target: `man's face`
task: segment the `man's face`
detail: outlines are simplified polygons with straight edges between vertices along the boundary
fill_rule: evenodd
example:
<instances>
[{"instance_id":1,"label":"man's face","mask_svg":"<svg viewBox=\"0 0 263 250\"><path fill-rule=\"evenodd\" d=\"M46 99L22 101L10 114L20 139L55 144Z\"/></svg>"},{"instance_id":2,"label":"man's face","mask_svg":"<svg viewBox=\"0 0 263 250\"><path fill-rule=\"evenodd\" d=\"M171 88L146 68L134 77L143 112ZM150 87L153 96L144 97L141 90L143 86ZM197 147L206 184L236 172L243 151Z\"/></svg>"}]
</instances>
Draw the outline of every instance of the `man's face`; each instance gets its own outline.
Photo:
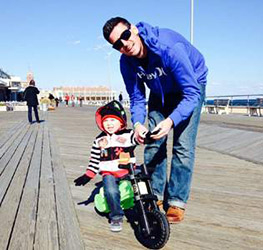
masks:
<instances>
[{"instance_id":1,"label":"man's face","mask_svg":"<svg viewBox=\"0 0 263 250\"><path fill-rule=\"evenodd\" d=\"M123 45L119 50L122 54L124 54L128 56L133 56L138 58L142 58L146 56L145 50L146 52L146 50L138 34L138 30L136 26L132 25L131 26L130 30L131 32L131 36L127 39L129 40L120 39ZM111 44L113 44L120 38L124 31L128 29L123 23L118 23L114 28L111 33L109 37Z\"/></svg>"}]
</instances>

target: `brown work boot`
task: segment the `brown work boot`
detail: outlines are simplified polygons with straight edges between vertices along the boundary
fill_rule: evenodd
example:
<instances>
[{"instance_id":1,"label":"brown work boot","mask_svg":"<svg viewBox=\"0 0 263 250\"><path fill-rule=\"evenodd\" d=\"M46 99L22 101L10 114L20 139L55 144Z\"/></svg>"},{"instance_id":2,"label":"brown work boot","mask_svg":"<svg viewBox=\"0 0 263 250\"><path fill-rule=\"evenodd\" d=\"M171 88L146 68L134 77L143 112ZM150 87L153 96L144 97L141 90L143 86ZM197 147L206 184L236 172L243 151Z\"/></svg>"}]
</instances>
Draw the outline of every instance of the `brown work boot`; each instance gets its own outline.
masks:
<instances>
[{"instance_id":1,"label":"brown work boot","mask_svg":"<svg viewBox=\"0 0 263 250\"><path fill-rule=\"evenodd\" d=\"M169 222L169 223L174 224L172 223L177 223L181 222L184 218L184 216L185 210L181 208L174 206L170 206L167 211L166 215Z\"/></svg>"}]
</instances>

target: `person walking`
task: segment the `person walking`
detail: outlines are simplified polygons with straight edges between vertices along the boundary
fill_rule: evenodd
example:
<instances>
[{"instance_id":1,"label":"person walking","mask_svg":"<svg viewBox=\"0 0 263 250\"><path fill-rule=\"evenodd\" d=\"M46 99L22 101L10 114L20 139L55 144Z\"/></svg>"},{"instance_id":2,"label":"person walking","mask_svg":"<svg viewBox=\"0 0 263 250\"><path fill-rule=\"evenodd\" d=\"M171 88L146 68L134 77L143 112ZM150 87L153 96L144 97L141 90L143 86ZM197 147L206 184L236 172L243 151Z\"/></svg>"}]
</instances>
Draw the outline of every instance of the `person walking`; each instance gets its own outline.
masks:
<instances>
[{"instance_id":1,"label":"person walking","mask_svg":"<svg viewBox=\"0 0 263 250\"><path fill-rule=\"evenodd\" d=\"M123 102L123 99L122 92L121 91L119 95L118 99L119 97L119 101L122 105Z\"/></svg>"},{"instance_id":2,"label":"person walking","mask_svg":"<svg viewBox=\"0 0 263 250\"><path fill-rule=\"evenodd\" d=\"M83 102L84 98L85 97L81 96L79 98L79 104L81 108L83 106Z\"/></svg>"},{"instance_id":3,"label":"person walking","mask_svg":"<svg viewBox=\"0 0 263 250\"><path fill-rule=\"evenodd\" d=\"M170 29L154 27L144 22L140 22L136 25L132 24L123 17L115 17L108 20L103 27L104 38L117 50L121 53L120 68L130 100L131 117L135 130L135 135L138 142L143 143L145 135L148 130L144 125L146 116L146 97L145 84L150 90L148 105L148 124L149 130L159 132L151 137L157 141L146 146L144 156L145 164L152 173L152 180L153 190L159 199L158 205L167 204L166 215L170 223L178 223L184 219L186 204L189 197L195 154L195 144L202 104L204 100L208 72L203 55L180 34ZM170 179L167 178L167 135L173 128L173 141Z\"/></svg>"},{"instance_id":4,"label":"person walking","mask_svg":"<svg viewBox=\"0 0 263 250\"><path fill-rule=\"evenodd\" d=\"M56 107L58 107L59 103L59 98L57 96L56 99L55 97Z\"/></svg>"},{"instance_id":5,"label":"person walking","mask_svg":"<svg viewBox=\"0 0 263 250\"><path fill-rule=\"evenodd\" d=\"M72 93L70 100L71 98L71 103L72 107L75 107L75 97Z\"/></svg>"},{"instance_id":6,"label":"person walking","mask_svg":"<svg viewBox=\"0 0 263 250\"><path fill-rule=\"evenodd\" d=\"M37 96L40 93L38 89L35 85L35 81L33 80L31 80L28 87L25 89L24 94L24 99L27 103L28 109L28 120L31 125L33 123L32 118L32 109L34 110L35 118L38 123L40 123L38 112L38 106L39 104Z\"/></svg>"},{"instance_id":7,"label":"person walking","mask_svg":"<svg viewBox=\"0 0 263 250\"><path fill-rule=\"evenodd\" d=\"M66 105L67 108L68 106L70 97L66 92L66 94L64 98Z\"/></svg>"}]
</instances>

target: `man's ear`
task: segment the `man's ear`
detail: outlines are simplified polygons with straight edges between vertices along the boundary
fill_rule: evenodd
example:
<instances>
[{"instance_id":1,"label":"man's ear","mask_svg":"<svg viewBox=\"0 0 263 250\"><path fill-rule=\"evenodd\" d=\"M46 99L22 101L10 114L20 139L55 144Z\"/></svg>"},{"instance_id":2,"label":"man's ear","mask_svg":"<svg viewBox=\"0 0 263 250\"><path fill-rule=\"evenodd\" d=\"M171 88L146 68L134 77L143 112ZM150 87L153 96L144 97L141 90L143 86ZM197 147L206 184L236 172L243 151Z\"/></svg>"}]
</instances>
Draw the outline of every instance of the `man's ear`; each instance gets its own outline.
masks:
<instances>
[{"instance_id":1,"label":"man's ear","mask_svg":"<svg viewBox=\"0 0 263 250\"><path fill-rule=\"evenodd\" d=\"M131 24L131 30L133 34L138 35L139 31L137 27L135 25Z\"/></svg>"}]
</instances>

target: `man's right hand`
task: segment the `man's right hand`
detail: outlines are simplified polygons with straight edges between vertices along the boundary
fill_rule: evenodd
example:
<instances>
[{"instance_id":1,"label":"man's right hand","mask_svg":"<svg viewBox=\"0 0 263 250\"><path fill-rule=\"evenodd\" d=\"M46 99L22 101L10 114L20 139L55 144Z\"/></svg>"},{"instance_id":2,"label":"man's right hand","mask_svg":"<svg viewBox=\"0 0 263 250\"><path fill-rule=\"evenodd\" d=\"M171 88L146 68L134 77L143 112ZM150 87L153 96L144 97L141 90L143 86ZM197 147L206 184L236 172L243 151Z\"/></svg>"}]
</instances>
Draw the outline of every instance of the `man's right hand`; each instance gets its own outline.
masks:
<instances>
[{"instance_id":1,"label":"man's right hand","mask_svg":"<svg viewBox=\"0 0 263 250\"><path fill-rule=\"evenodd\" d=\"M153 131L154 132L148 131L146 134L144 140L144 144L150 144L154 142L156 140L151 137L159 133L160 131L160 129L154 131Z\"/></svg>"},{"instance_id":2,"label":"man's right hand","mask_svg":"<svg viewBox=\"0 0 263 250\"><path fill-rule=\"evenodd\" d=\"M135 126L135 137L138 143L140 144L144 144L144 140L147 132L148 132L148 129L143 125L139 123L136 125Z\"/></svg>"},{"instance_id":3,"label":"man's right hand","mask_svg":"<svg viewBox=\"0 0 263 250\"><path fill-rule=\"evenodd\" d=\"M75 186L83 186L88 183L91 179L90 177L89 177L85 174L81 176L74 180L75 184Z\"/></svg>"}]
</instances>

